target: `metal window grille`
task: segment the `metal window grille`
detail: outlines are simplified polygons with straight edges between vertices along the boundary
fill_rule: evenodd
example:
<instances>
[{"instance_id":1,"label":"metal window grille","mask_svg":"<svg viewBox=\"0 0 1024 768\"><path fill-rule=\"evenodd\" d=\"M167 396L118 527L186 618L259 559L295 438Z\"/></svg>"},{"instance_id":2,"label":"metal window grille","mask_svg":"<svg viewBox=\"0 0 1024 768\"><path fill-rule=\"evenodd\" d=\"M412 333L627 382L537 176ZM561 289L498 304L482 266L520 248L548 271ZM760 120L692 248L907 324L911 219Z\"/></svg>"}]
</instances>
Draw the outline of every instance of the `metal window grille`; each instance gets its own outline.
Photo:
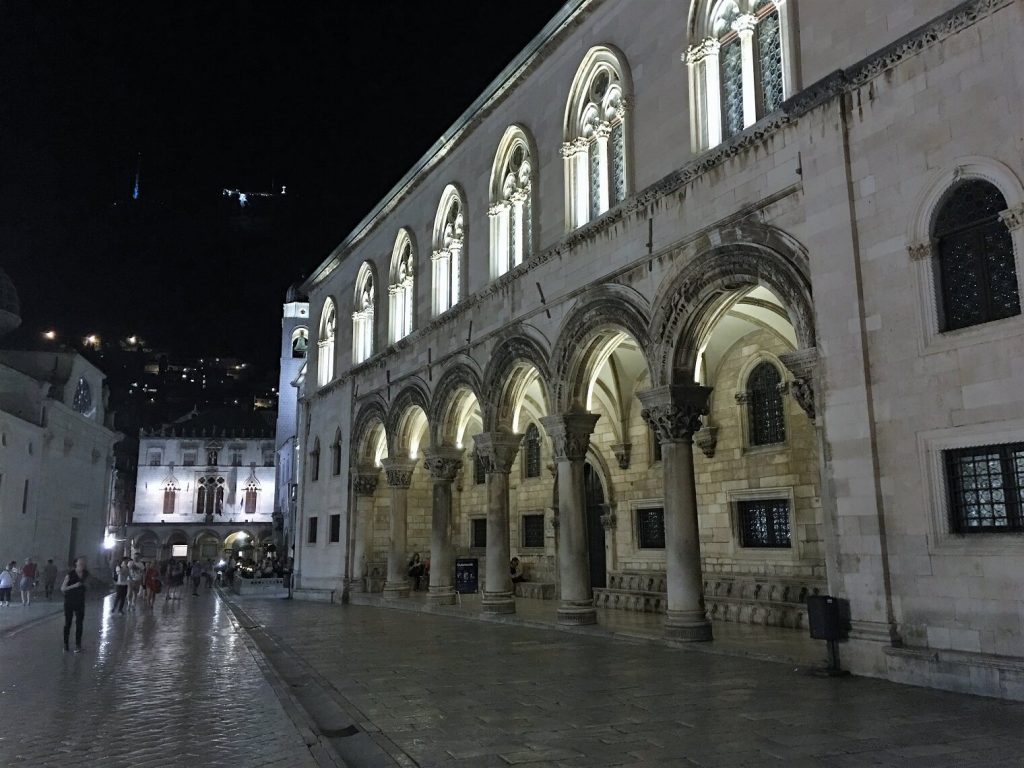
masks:
<instances>
[{"instance_id":1,"label":"metal window grille","mask_svg":"<svg viewBox=\"0 0 1024 768\"><path fill-rule=\"evenodd\" d=\"M541 444L539 432L535 424L530 424L525 435L525 459L526 469L525 474L527 478L539 478L541 475Z\"/></svg>"},{"instance_id":2,"label":"metal window grille","mask_svg":"<svg viewBox=\"0 0 1024 768\"><path fill-rule=\"evenodd\" d=\"M945 451L951 529L956 533L999 532L1024 532L1024 443L1002 445L975 447Z\"/></svg>"},{"instance_id":3,"label":"metal window grille","mask_svg":"<svg viewBox=\"0 0 1024 768\"><path fill-rule=\"evenodd\" d=\"M741 539L742 546L755 548L791 548L791 532L788 500L780 499L761 500L741 501L738 505Z\"/></svg>"},{"instance_id":4,"label":"metal window grille","mask_svg":"<svg viewBox=\"0 0 1024 768\"><path fill-rule=\"evenodd\" d=\"M781 378L775 366L767 362L762 362L755 367L748 378L748 406L750 445L755 446L776 444L785 442L785 423L782 396L779 390Z\"/></svg>"},{"instance_id":5,"label":"metal window grille","mask_svg":"<svg viewBox=\"0 0 1024 768\"><path fill-rule=\"evenodd\" d=\"M664 509L660 507L642 508L637 510L637 523L638 545L640 549L664 549L666 545L664 522Z\"/></svg>"},{"instance_id":6,"label":"metal window grille","mask_svg":"<svg viewBox=\"0 0 1024 768\"><path fill-rule=\"evenodd\" d=\"M528 514L522 516L522 547L527 548L540 548L544 547L544 514Z\"/></svg>"},{"instance_id":7,"label":"metal window grille","mask_svg":"<svg viewBox=\"0 0 1024 768\"><path fill-rule=\"evenodd\" d=\"M1005 199L996 187L988 182L976 179L963 182L954 189L939 211L933 235L938 245L938 276L941 289L939 297L943 331L954 330L1020 314L1020 303L1012 241L1009 231L998 215L1006 207Z\"/></svg>"},{"instance_id":8,"label":"metal window grille","mask_svg":"<svg viewBox=\"0 0 1024 768\"><path fill-rule=\"evenodd\" d=\"M486 518L473 518L471 521L471 541L470 546L473 548L486 548L486 537L487 523Z\"/></svg>"},{"instance_id":9,"label":"metal window grille","mask_svg":"<svg viewBox=\"0 0 1024 768\"><path fill-rule=\"evenodd\" d=\"M758 56L760 71L760 80L763 110L764 114L772 112L779 108L784 98L779 11L774 10L761 18L757 26Z\"/></svg>"},{"instance_id":10,"label":"metal window grille","mask_svg":"<svg viewBox=\"0 0 1024 768\"><path fill-rule=\"evenodd\" d=\"M744 126L742 53L740 41L736 39L722 47L720 51L724 136L729 137L741 131Z\"/></svg>"}]
</instances>

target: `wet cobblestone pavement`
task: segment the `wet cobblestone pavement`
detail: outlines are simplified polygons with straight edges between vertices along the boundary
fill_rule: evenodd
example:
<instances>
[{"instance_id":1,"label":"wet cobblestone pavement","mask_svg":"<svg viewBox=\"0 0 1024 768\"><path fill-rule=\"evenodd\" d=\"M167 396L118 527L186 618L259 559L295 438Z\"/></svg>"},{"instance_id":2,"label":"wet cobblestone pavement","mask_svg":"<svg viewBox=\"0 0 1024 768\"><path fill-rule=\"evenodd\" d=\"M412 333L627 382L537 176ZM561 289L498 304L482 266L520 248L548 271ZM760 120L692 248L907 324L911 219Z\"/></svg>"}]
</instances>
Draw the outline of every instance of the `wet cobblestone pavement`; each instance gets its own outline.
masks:
<instances>
[{"instance_id":1,"label":"wet cobblestone pavement","mask_svg":"<svg viewBox=\"0 0 1024 768\"><path fill-rule=\"evenodd\" d=\"M690 651L658 645L377 608L248 598L235 600L248 622L304 680L317 685L334 706L339 723L347 721L378 746L378 757L349 765L493 768L520 765L535 768L587 768L605 766L666 766L731 768L749 766L857 768L872 766L988 768L1024 765L1024 704L955 694L861 678L829 679L797 674L790 665Z\"/></svg>"},{"instance_id":2,"label":"wet cobblestone pavement","mask_svg":"<svg viewBox=\"0 0 1024 768\"><path fill-rule=\"evenodd\" d=\"M317 765L297 727L286 713L250 650L250 639L233 625L227 607L211 592L195 599L186 593L179 602L159 599L153 612L138 610L122 616L106 616L113 598L88 603L82 654L64 654L61 648L62 613L48 615L41 604L35 619L16 627L11 616L0 629L0 766L84 766L104 768L167 766L228 766L300 768Z\"/></svg>"}]
</instances>

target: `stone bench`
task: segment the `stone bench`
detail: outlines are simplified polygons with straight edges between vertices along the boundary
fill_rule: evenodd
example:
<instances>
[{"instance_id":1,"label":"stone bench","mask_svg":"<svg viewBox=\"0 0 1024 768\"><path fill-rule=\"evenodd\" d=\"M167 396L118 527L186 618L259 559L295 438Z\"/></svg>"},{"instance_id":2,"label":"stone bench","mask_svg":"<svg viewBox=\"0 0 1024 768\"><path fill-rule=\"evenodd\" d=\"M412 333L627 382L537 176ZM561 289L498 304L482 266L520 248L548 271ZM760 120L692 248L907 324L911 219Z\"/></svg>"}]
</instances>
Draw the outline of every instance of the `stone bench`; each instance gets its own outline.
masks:
<instances>
[{"instance_id":1,"label":"stone bench","mask_svg":"<svg viewBox=\"0 0 1024 768\"><path fill-rule=\"evenodd\" d=\"M514 584L514 593L517 597L548 600L555 598L555 587L554 583L524 581Z\"/></svg>"},{"instance_id":2,"label":"stone bench","mask_svg":"<svg viewBox=\"0 0 1024 768\"><path fill-rule=\"evenodd\" d=\"M239 595L250 595L275 594L288 590L283 578L257 578L251 579L236 577L232 586L234 592Z\"/></svg>"},{"instance_id":3,"label":"stone bench","mask_svg":"<svg viewBox=\"0 0 1024 768\"><path fill-rule=\"evenodd\" d=\"M806 598L813 595L825 594L827 589L823 579L743 574L722 574L706 573L704 577L704 596L708 615L712 620L795 628L807 628ZM595 605L602 608L654 613L664 613L667 607L667 595L665 574L657 572L614 572L609 574L608 587L594 589Z\"/></svg>"}]
</instances>

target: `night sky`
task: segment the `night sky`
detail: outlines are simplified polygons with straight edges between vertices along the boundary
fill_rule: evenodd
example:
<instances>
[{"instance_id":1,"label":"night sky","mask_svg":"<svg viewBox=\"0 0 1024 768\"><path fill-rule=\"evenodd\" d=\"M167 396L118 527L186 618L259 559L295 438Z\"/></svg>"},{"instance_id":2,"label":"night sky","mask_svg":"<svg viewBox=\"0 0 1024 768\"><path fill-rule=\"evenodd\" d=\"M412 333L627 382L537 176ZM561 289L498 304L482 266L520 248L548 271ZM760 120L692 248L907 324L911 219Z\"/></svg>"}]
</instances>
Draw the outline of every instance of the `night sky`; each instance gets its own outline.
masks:
<instances>
[{"instance_id":1,"label":"night sky","mask_svg":"<svg viewBox=\"0 0 1024 768\"><path fill-rule=\"evenodd\" d=\"M171 352L238 355L268 367L276 364L280 306L288 284L311 272L558 10L563 0L530 0L511 7L484 1L248 2L241 0L170 2L0 2L0 265L13 277L21 297L25 339L53 326L66 339L93 332L111 336L136 334ZM285 185L288 194L242 208L220 190L279 191ZM141 167L138 199L132 199L136 167Z\"/></svg>"}]
</instances>

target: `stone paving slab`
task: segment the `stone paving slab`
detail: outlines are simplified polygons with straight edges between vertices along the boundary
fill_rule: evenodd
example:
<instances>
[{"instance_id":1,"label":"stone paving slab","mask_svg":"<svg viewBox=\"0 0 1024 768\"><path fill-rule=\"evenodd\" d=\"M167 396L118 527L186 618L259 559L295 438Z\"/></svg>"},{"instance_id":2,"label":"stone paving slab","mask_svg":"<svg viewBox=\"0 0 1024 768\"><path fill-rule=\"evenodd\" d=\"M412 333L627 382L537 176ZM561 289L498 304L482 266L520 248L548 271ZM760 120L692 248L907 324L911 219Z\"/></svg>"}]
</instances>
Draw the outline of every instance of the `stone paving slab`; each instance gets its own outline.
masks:
<instances>
[{"instance_id":1,"label":"stone paving slab","mask_svg":"<svg viewBox=\"0 0 1024 768\"><path fill-rule=\"evenodd\" d=\"M139 610L116 616L106 615L113 598L87 605L82 654L64 654L61 648L62 613L19 628L0 639L0 765L123 768L222 766L313 768L319 765L257 665L245 634L232 625L227 607L212 593L200 597L158 602L153 612Z\"/></svg>"},{"instance_id":2,"label":"stone paving slab","mask_svg":"<svg viewBox=\"0 0 1024 768\"><path fill-rule=\"evenodd\" d=\"M666 766L734 768L740 766L923 766L969 768L1024 767L1024 704L899 685L865 678L821 678L795 672L792 666L604 636L563 633L534 627L471 621L433 613L396 611L356 605L332 606L294 601L243 599L244 611L289 657L306 664L360 727L400 749L394 764L437 768L509 766L572 768Z\"/></svg>"}]
</instances>

